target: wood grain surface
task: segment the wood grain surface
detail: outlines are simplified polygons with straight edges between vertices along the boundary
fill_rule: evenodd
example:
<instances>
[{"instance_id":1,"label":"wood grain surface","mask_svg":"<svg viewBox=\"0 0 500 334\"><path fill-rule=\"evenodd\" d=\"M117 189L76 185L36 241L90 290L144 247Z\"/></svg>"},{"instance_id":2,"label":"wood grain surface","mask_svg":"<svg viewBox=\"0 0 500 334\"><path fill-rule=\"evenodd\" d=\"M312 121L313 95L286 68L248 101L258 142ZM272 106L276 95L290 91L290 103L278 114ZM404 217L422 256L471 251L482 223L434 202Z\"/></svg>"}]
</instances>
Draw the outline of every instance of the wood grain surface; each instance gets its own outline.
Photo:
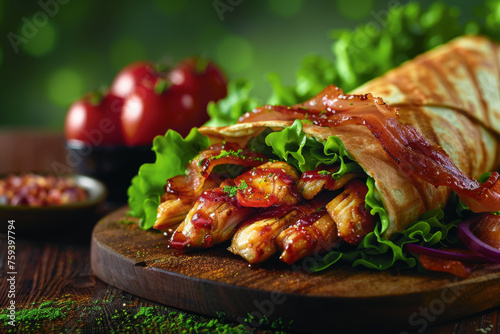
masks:
<instances>
[{"instance_id":1,"label":"wood grain surface","mask_svg":"<svg viewBox=\"0 0 500 334\"><path fill-rule=\"evenodd\" d=\"M4 130L0 131L0 150L1 154L0 169L0 173L32 171L49 172L58 172L62 171L69 172L73 171L75 162L65 149L65 144L64 137L61 133L41 130L36 130L25 129L21 130Z\"/></svg>"},{"instance_id":2,"label":"wood grain surface","mask_svg":"<svg viewBox=\"0 0 500 334\"><path fill-rule=\"evenodd\" d=\"M342 266L317 274L309 273L299 266L292 268L273 260L263 266L251 267L242 259L225 250L225 246L184 254L168 248L165 237L160 233L140 230L137 225L124 220L127 208L123 208L105 217L98 223L93 231L91 249L91 264L93 272L107 283L141 297L174 307L211 316L215 316L221 312L234 321L251 322L256 325L264 320L271 323L282 323L294 330L330 333L333 327L342 332L381 332L412 331L421 332L431 326L480 312L500 305L500 266L488 267L476 271L467 279L459 279L447 274L406 271L379 272ZM313 257L305 261L315 261Z\"/></svg>"}]
</instances>

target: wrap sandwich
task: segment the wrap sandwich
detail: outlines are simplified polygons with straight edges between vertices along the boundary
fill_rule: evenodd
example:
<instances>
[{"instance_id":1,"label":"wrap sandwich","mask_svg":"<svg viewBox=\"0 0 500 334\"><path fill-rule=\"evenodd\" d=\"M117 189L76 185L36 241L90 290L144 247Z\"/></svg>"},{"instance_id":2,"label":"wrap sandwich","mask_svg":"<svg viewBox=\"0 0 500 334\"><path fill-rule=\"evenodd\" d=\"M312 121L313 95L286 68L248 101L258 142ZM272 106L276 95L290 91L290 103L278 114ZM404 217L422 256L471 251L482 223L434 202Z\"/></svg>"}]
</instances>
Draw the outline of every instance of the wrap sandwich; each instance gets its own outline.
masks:
<instances>
[{"instance_id":1,"label":"wrap sandwich","mask_svg":"<svg viewBox=\"0 0 500 334\"><path fill-rule=\"evenodd\" d=\"M179 140L177 134L171 132L155 141L158 166L176 165L167 170L144 165L129 190L131 214L140 217L144 226L171 231L170 246L182 250L211 247L229 241L229 250L254 264L276 256L289 265L312 254L327 252L323 268L341 259L373 268L386 269L398 261L413 267L415 260L403 252L403 243L419 241L431 243L441 242L448 228L443 212L452 200L474 213L500 211L500 182L498 172L485 176L482 184L476 180L484 174L500 168L500 65L499 46L482 37L466 36L430 51L347 94L333 84L303 104L291 106L263 106L243 115L237 124L225 127L203 127L193 131L175 148L168 144ZM136 194L143 184L155 182L148 174L165 177L161 193ZM174 161L166 161L174 153L179 155ZM442 229L438 232L433 230L436 224Z\"/></svg>"}]
</instances>

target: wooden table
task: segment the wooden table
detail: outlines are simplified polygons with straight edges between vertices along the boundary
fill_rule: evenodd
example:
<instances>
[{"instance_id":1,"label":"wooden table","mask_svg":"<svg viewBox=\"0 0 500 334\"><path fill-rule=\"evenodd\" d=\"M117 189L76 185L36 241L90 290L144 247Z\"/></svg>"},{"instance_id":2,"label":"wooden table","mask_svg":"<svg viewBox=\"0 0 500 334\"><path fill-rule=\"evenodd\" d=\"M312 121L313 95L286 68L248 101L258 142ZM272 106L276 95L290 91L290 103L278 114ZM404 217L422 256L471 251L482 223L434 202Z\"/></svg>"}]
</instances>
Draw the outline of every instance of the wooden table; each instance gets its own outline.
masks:
<instances>
[{"instance_id":1,"label":"wooden table","mask_svg":"<svg viewBox=\"0 0 500 334\"><path fill-rule=\"evenodd\" d=\"M90 266L90 241L92 228L102 215L113 209L113 206L104 206L96 214L95 219L79 226L71 226L71 221L66 231L50 231L38 235L20 234L16 235L16 254L15 297L8 296L11 291L6 258L7 238L4 230L0 236L0 332L26 333L31 332L135 333L140 332L211 332L215 331L231 333L249 332L251 329L242 325L225 321L222 315L218 318L211 318L181 311L131 295L105 283L93 275ZM0 173L23 170L52 171L55 161L64 164L67 157L62 134L37 131L5 131L0 131ZM500 333L500 307L447 324L435 325L430 318L426 328L421 324L413 327L415 333ZM15 327L8 324L8 307L11 300L15 300L16 314ZM361 322L364 316L360 314L359 318ZM274 329L266 329L268 333Z\"/></svg>"}]
</instances>

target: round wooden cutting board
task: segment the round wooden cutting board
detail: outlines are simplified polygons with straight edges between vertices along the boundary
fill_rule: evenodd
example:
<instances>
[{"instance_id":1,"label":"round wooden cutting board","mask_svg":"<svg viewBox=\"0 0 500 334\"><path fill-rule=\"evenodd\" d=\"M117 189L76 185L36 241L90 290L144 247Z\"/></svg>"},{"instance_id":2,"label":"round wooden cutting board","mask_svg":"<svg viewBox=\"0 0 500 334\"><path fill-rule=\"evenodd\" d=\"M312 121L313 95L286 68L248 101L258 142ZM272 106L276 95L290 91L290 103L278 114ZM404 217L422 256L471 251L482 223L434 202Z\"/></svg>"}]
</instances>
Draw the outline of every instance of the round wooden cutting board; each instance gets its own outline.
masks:
<instances>
[{"instance_id":1,"label":"round wooden cutting board","mask_svg":"<svg viewBox=\"0 0 500 334\"><path fill-rule=\"evenodd\" d=\"M205 250L184 254L168 248L166 237L160 233L141 230L136 223L127 222L125 218L127 206L103 218L94 228L91 249L91 263L93 272L102 280L116 287L141 297L177 308L211 316L223 316L252 327L264 324L279 324L285 329L316 332L365 332L418 331L437 324L469 315L500 305L500 266L479 269L464 280L447 274L407 271L379 272L340 265L319 274L309 273L299 265L289 267L275 260L258 267L251 267L245 261L226 250L227 244ZM313 262L317 260L312 256L305 261Z\"/></svg>"}]
</instances>

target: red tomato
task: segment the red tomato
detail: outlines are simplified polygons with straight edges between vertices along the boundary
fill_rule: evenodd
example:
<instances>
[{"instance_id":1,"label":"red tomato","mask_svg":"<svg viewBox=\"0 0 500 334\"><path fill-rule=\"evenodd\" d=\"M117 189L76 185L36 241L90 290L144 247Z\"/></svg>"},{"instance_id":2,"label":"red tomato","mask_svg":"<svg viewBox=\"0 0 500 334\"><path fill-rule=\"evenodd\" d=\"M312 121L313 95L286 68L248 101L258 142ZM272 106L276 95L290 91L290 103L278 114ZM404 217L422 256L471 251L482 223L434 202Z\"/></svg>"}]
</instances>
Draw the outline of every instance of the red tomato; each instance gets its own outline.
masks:
<instances>
[{"instance_id":1,"label":"red tomato","mask_svg":"<svg viewBox=\"0 0 500 334\"><path fill-rule=\"evenodd\" d=\"M213 101L217 101L223 98L227 95L227 87L228 81L225 75L220 68L217 67L213 62L209 62L206 67L204 75L204 80L203 85L207 88L204 92L205 98L206 103Z\"/></svg>"},{"instance_id":2,"label":"red tomato","mask_svg":"<svg viewBox=\"0 0 500 334\"><path fill-rule=\"evenodd\" d=\"M193 127L203 125L209 118L206 108L209 101L216 101L224 97L227 93L227 80L222 72L213 63L197 58L188 58L178 64L166 75L166 82L171 86L161 92L155 92L156 88L151 85L139 85L125 100L121 121L126 145L145 145L150 144L155 136L165 134L168 129L173 129L185 137ZM156 85L164 79L157 79Z\"/></svg>"},{"instance_id":3,"label":"red tomato","mask_svg":"<svg viewBox=\"0 0 500 334\"><path fill-rule=\"evenodd\" d=\"M164 76L164 73L157 71L152 63L148 61L138 61L127 66L119 72L113 81L110 89L110 93L120 97L125 98L133 92L137 86L141 85L149 87L153 87L158 78Z\"/></svg>"},{"instance_id":4,"label":"red tomato","mask_svg":"<svg viewBox=\"0 0 500 334\"><path fill-rule=\"evenodd\" d=\"M171 83L174 85L180 86L192 93L197 95L204 113L206 113L206 105L211 101L217 101L227 95L227 79L225 75L214 63L202 58L191 57L184 60L172 69L167 76Z\"/></svg>"},{"instance_id":5,"label":"red tomato","mask_svg":"<svg viewBox=\"0 0 500 334\"><path fill-rule=\"evenodd\" d=\"M124 102L122 98L111 94L106 95L102 98L97 94L90 94L73 103L69 109L65 121L65 135L68 140L77 140L94 146L105 145L116 145L123 144L123 135L120 123L120 118L122 107Z\"/></svg>"},{"instance_id":6,"label":"red tomato","mask_svg":"<svg viewBox=\"0 0 500 334\"><path fill-rule=\"evenodd\" d=\"M131 146L151 144L153 139L156 135L164 135L168 129L172 129L180 133L181 135L186 136L192 127L201 125L198 113L200 109L197 101L194 95L178 86L173 85L160 92L156 89L152 89L142 86L137 86L134 92L125 99L121 118L123 131L126 144ZM160 84L161 79L157 84Z\"/></svg>"},{"instance_id":7,"label":"red tomato","mask_svg":"<svg viewBox=\"0 0 500 334\"><path fill-rule=\"evenodd\" d=\"M167 76L168 81L172 83L172 85L181 87L184 89L189 91L194 94L198 95L202 88L202 76L200 71L198 71L198 62L196 58L187 58L181 62L171 69Z\"/></svg>"}]
</instances>

